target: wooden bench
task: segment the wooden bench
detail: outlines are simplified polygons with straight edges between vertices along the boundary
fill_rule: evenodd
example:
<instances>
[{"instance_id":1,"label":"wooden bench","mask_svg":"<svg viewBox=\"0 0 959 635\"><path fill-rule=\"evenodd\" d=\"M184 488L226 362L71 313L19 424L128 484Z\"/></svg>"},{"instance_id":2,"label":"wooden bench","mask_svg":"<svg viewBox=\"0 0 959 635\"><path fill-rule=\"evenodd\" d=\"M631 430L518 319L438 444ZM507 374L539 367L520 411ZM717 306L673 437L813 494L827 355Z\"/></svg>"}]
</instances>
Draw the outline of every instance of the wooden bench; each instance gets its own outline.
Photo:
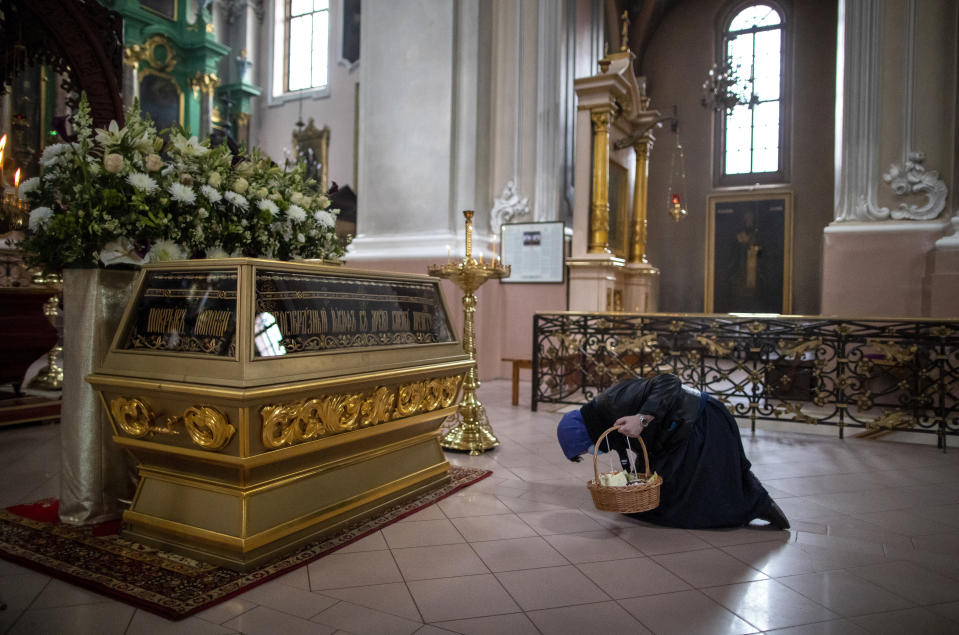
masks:
<instances>
[{"instance_id":1,"label":"wooden bench","mask_svg":"<svg viewBox=\"0 0 959 635\"><path fill-rule=\"evenodd\" d=\"M532 362L530 359L508 358L502 358L502 361L512 363L512 405L517 407L519 398L519 373L520 369L532 369Z\"/></svg>"}]
</instances>

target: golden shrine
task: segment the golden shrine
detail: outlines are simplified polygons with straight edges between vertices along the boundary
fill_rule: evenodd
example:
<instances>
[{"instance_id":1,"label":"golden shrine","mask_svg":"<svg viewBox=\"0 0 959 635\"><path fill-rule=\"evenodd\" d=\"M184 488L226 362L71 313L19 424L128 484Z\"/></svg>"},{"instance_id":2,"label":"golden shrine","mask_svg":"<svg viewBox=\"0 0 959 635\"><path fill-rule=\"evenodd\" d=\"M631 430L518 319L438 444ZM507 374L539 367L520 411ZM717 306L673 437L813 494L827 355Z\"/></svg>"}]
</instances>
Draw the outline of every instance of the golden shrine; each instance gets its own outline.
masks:
<instances>
[{"instance_id":1,"label":"golden shrine","mask_svg":"<svg viewBox=\"0 0 959 635\"><path fill-rule=\"evenodd\" d=\"M110 350L99 370L86 378L98 393L114 429L114 440L138 459L139 484L130 508L123 514L124 534L139 541L237 569L246 570L402 500L447 483L450 469L437 439L442 419L456 412L457 396L465 375L475 365L453 333L437 279L422 275L386 274L304 262L294 263L254 259L224 259L147 265L142 270Z\"/></svg>"}]
</instances>

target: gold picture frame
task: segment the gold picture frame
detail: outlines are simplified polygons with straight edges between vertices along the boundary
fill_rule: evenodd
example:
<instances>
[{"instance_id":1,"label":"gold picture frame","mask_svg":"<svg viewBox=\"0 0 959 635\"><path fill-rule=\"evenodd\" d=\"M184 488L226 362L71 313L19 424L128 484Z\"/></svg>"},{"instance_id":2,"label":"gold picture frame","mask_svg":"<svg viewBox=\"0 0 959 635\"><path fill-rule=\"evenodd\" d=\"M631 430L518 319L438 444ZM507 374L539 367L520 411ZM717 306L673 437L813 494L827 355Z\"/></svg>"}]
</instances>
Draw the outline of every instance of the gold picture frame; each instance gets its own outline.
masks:
<instances>
[{"instance_id":1,"label":"gold picture frame","mask_svg":"<svg viewBox=\"0 0 959 635\"><path fill-rule=\"evenodd\" d=\"M788 190L764 190L744 193L711 195L707 200L707 227L705 293L705 311L709 313L762 313L789 314L792 310L793 192Z\"/></svg>"},{"instance_id":2,"label":"gold picture frame","mask_svg":"<svg viewBox=\"0 0 959 635\"><path fill-rule=\"evenodd\" d=\"M626 259L628 253L629 227L628 223L630 207L629 194L629 172L627 168L615 161L609 161L609 193L608 197L609 207L608 247L615 256Z\"/></svg>"},{"instance_id":3,"label":"gold picture frame","mask_svg":"<svg viewBox=\"0 0 959 635\"><path fill-rule=\"evenodd\" d=\"M307 177L316 180L320 187L320 191L325 193L329 188L329 153L330 129L326 125L321 129L317 129L311 116L306 126L300 130L293 133L294 150L297 160L305 160L307 170Z\"/></svg>"}]
</instances>

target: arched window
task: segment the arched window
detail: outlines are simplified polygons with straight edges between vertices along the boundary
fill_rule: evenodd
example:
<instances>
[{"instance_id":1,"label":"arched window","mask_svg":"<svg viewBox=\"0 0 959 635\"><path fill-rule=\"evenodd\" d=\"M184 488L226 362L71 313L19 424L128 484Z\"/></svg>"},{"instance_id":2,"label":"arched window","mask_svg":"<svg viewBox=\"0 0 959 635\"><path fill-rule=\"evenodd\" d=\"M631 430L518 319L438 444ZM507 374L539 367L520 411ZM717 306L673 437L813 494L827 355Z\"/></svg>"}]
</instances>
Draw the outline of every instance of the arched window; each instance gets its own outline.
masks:
<instances>
[{"instance_id":1,"label":"arched window","mask_svg":"<svg viewBox=\"0 0 959 635\"><path fill-rule=\"evenodd\" d=\"M300 93L313 90L325 90L328 86L330 13L329 0L275 0L273 96L278 97L288 93Z\"/></svg>"},{"instance_id":2,"label":"arched window","mask_svg":"<svg viewBox=\"0 0 959 635\"><path fill-rule=\"evenodd\" d=\"M785 65L787 31L784 12L771 2L737 4L722 23L720 56L737 78L735 91L743 103L717 112L716 177L717 185L736 185L763 182L782 182L787 180L787 110L784 95L787 89Z\"/></svg>"}]
</instances>

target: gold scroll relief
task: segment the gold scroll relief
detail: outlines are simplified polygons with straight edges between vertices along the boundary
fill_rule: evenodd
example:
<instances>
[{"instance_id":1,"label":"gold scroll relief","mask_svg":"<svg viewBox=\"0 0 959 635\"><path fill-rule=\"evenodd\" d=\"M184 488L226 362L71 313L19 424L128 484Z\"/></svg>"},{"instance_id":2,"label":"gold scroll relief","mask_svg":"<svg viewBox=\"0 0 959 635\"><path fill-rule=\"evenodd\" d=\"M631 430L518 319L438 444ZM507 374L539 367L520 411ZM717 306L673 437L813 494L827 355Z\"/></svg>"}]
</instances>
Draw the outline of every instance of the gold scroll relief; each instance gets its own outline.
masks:
<instances>
[{"instance_id":1,"label":"gold scroll relief","mask_svg":"<svg viewBox=\"0 0 959 635\"><path fill-rule=\"evenodd\" d=\"M395 419L449 407L453 402L458 392L461 376L455 375L448 377L431 379L391 388L380 386L369 392L329 395L285 404L264 406L260 411L262 422L261 439L264 447L273 449L317 439L361 428L377 425Z\"/></svg>"},{"instance_id":2,"label":"gold scroll relief","mask_svg":"<svg viewBox=\"0 0 959 635\"><path fill-rule=\"evenodd\" d=\"M132 437L141 438L158 434L179 435L176 425L182 424L194 444L204 449L215 450L222 448L229 442L235 432L234 426L230 424L226 416L216 409L208 406L190 406L179 416L169 416L164 419L163 425L156 425L157 417L145 401L129 397L118 397L111 400L109 408L114 421L120 429Z\"/></svg>"}]
</instances>

